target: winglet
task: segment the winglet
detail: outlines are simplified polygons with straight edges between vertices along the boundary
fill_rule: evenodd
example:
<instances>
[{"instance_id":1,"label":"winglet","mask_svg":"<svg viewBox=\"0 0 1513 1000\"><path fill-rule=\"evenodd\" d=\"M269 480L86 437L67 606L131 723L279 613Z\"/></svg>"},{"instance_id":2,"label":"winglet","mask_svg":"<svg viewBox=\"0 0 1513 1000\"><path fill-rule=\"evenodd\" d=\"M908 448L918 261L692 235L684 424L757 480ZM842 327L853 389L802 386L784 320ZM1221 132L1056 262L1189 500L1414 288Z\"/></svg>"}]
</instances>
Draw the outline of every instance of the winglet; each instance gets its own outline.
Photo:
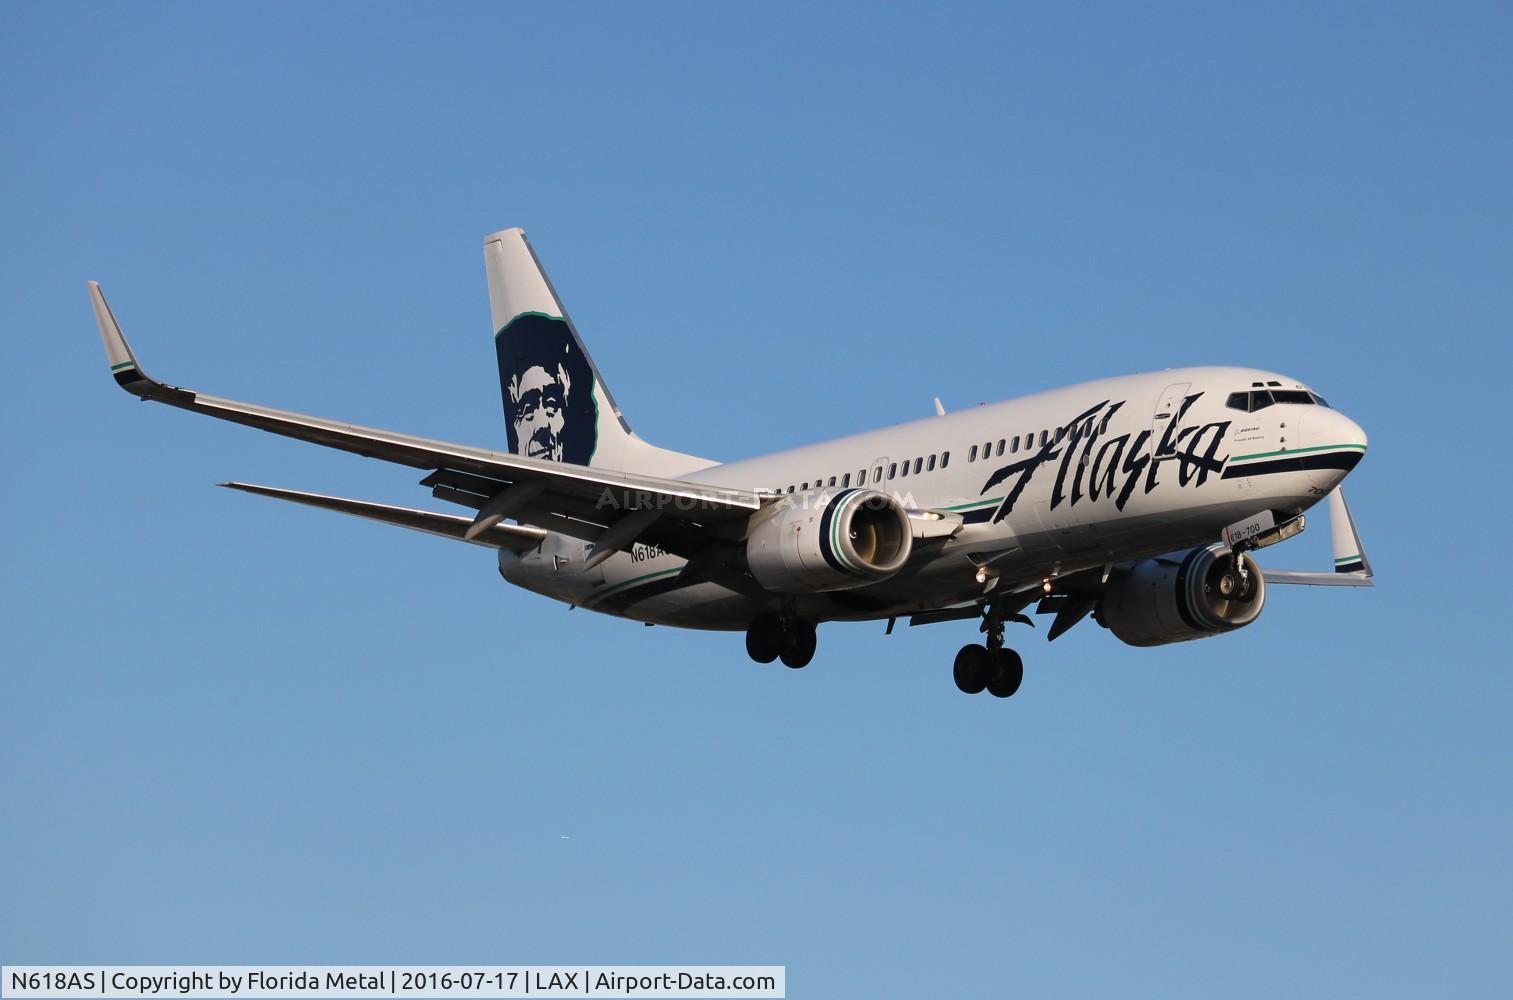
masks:
<instances>
[{"instance_id":1,"label":"winglet","mask_svg":"<svg viewBox=\"0 0 1513 1000\"><path fill-rule=\"evenodd\" d=\"M97 282L89 281L87 285L96 321L100 331L110 369L118 382L124 385L142 378L140 367L117 322Z\"/></svg>"},{"instance_id":2,"label":"winglet","mask_svg":"<svg viewBox=\"0 0 1513 1000\"><path fill-rule=\"evenodd\" d=\"M193 392L165 385L153 379L142 370L97 282L87 281L87 285L95 317L101 336L111 373L119 385L137 396L171 402L187 402L194 398Z\"/></svg>"},{"instance_id":3,"label":"winglet","mask_svg":"<svg viewBox=\"0 0 1513 1000\"><path fill-rule=\"evenodd\" d=\"M1372 569L1341 491L1337 486L1328 497L1334 567L1333 572L1296 571L1264 569L1264 577L1268 583L1358 587L1374 587Z\"/></svg>"},{"instance_id":4,"label":"winglet","mask_svg":"<svg viewBox=\"0 0 1513 1000\"><path fill-rule=\"evenodd\" d=\"M1329 510L1331 523L1332 551L1335 572L1356 574L1368 579L1374 575L1341 489L1337 487L1329 496Z\"/></svg>"}]
</instances>

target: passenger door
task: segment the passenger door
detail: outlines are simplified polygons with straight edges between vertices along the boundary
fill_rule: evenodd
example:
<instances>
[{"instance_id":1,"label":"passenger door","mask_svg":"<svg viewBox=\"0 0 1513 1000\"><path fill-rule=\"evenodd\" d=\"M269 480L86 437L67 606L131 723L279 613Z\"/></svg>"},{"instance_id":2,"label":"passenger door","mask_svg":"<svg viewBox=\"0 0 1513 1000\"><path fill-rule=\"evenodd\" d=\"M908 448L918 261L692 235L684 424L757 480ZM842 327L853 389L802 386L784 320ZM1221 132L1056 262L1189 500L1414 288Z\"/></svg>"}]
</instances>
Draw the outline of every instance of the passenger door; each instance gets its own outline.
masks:
<instances>
[{"instance_id":1,"label":"passenger door","mask_svg":"<svg viewBox=\"0 0 1513 1000\"><path fill-rule=\"evenodd\" d=\"M1157 401L1152 420L1152 454L1156 460L1173 457L1179 429L1177 425L1182 403L1192 383L1175 383L1166 387Z\"/></svg>"}]
</instances>

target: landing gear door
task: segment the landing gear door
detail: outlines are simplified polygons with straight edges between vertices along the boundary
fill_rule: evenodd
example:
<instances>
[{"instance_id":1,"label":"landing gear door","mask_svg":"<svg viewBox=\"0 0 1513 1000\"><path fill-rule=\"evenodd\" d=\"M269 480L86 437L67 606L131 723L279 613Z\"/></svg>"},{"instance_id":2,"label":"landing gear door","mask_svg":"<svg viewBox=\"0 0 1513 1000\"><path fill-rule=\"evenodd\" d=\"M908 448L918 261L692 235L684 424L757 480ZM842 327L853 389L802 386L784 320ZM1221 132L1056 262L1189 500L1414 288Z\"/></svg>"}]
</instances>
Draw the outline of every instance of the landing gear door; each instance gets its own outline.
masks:
<instances>
[{"instance_id":1,"label":"landing gear door","mask_svg":"<svg viewBox=\"0 0 1513 1000\"><path fill-rule=\"evenodd\" d=\"M1154 411L1151 435L1153 454L1157 460L1174 456L1179 429L1177 425L1180 415L1183 401L1192 383L1176 383L1166 387L1159 398Z\"/></svg>"}]
</instances>

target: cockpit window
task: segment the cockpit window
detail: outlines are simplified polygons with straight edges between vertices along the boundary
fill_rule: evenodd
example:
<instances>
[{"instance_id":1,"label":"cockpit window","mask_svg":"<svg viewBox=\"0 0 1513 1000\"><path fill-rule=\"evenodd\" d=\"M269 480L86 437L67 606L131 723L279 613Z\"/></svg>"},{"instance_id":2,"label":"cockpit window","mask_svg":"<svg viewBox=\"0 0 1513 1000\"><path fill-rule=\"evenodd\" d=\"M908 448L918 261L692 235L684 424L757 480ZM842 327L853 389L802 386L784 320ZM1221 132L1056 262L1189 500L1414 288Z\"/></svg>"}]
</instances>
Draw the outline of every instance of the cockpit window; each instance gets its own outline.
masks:
<instances>
[{"instance_id":1,"label":"cockpit window","mask_svg":"<svg viewBox=\"0 0 1513 1000\"><path fill-rule=\"evenodd\" d=\"M1319 405L1327 408L1331 408L1330 405L1325 398L1314 392L1312 395L1315 402Z\"/></svg>"},{"instance_id":2,"label":"cockpit window","mask_svg":"<svg viewBox=\"0 0 1513 1000\"><path fill-rule=\"evenodd\" d=\"M1226 400L1226 407L1244 412L1254 412L1275 404L1329 405L1324 399L1307 390L1261 389L1252 389L1252 391L1231 393Z\"/></svg>"}]
</instances>

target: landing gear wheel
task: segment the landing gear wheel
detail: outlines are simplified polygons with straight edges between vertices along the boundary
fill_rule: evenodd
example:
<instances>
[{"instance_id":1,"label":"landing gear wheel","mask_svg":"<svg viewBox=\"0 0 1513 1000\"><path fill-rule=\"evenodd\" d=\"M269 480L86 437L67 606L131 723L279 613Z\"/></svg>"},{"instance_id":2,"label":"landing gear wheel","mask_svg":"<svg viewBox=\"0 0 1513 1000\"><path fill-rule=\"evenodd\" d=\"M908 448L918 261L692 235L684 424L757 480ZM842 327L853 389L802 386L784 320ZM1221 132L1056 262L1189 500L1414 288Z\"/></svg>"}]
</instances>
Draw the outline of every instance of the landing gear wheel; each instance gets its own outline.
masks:
<instances>
[{"instance_id":1,"label":"landing gear wheel","mask_svg":"<svg viewBox=\"0 0 1513 1000\"><path fill-rule=\"evenodd\" d=\"M956 685L964 694L977 694L984 690L993 674L993 657L984 645L965 645L958 653L953 664L953 674Z\"/></svg>"},{"instance_id":2,"label":"landing gear wheel","mask_svg":"<svg viewBox=\"0 0 1513 1000\"><path fill-rule=\"evenodd\" d=\"M993 652L993 665L996 669L992 678L985 686L989 693L998 698L1009 698L1018 691L1023 679L1023 660L1013 649L1003 648Z\"/></svg>"},{"instance_id":3,"label":"landing gear wheel","mask_svg":"<svg viewBox=\"0 0 1513 1000\"><path fill-rule=\"evenodd\" d=\"M750 658L759 663L770 663L777 659L783 648L785 636L781 621L774 614L763 614L753 620L746 633L746 648Z\"/></svg>"},{"instance_id":4,"label":"landing gear wheel","mask_svg":"<svg viewBox=\"0 0 1513 1000\"><path fill-rule=\"evenodd\" d=\"M817 636L814 623L800 619L796 619L789 622L785 632L783 645L779 655L783 663L790 668L797 669L804 667L812 660L817 646Z\"/></svg>"}]
</instances>

